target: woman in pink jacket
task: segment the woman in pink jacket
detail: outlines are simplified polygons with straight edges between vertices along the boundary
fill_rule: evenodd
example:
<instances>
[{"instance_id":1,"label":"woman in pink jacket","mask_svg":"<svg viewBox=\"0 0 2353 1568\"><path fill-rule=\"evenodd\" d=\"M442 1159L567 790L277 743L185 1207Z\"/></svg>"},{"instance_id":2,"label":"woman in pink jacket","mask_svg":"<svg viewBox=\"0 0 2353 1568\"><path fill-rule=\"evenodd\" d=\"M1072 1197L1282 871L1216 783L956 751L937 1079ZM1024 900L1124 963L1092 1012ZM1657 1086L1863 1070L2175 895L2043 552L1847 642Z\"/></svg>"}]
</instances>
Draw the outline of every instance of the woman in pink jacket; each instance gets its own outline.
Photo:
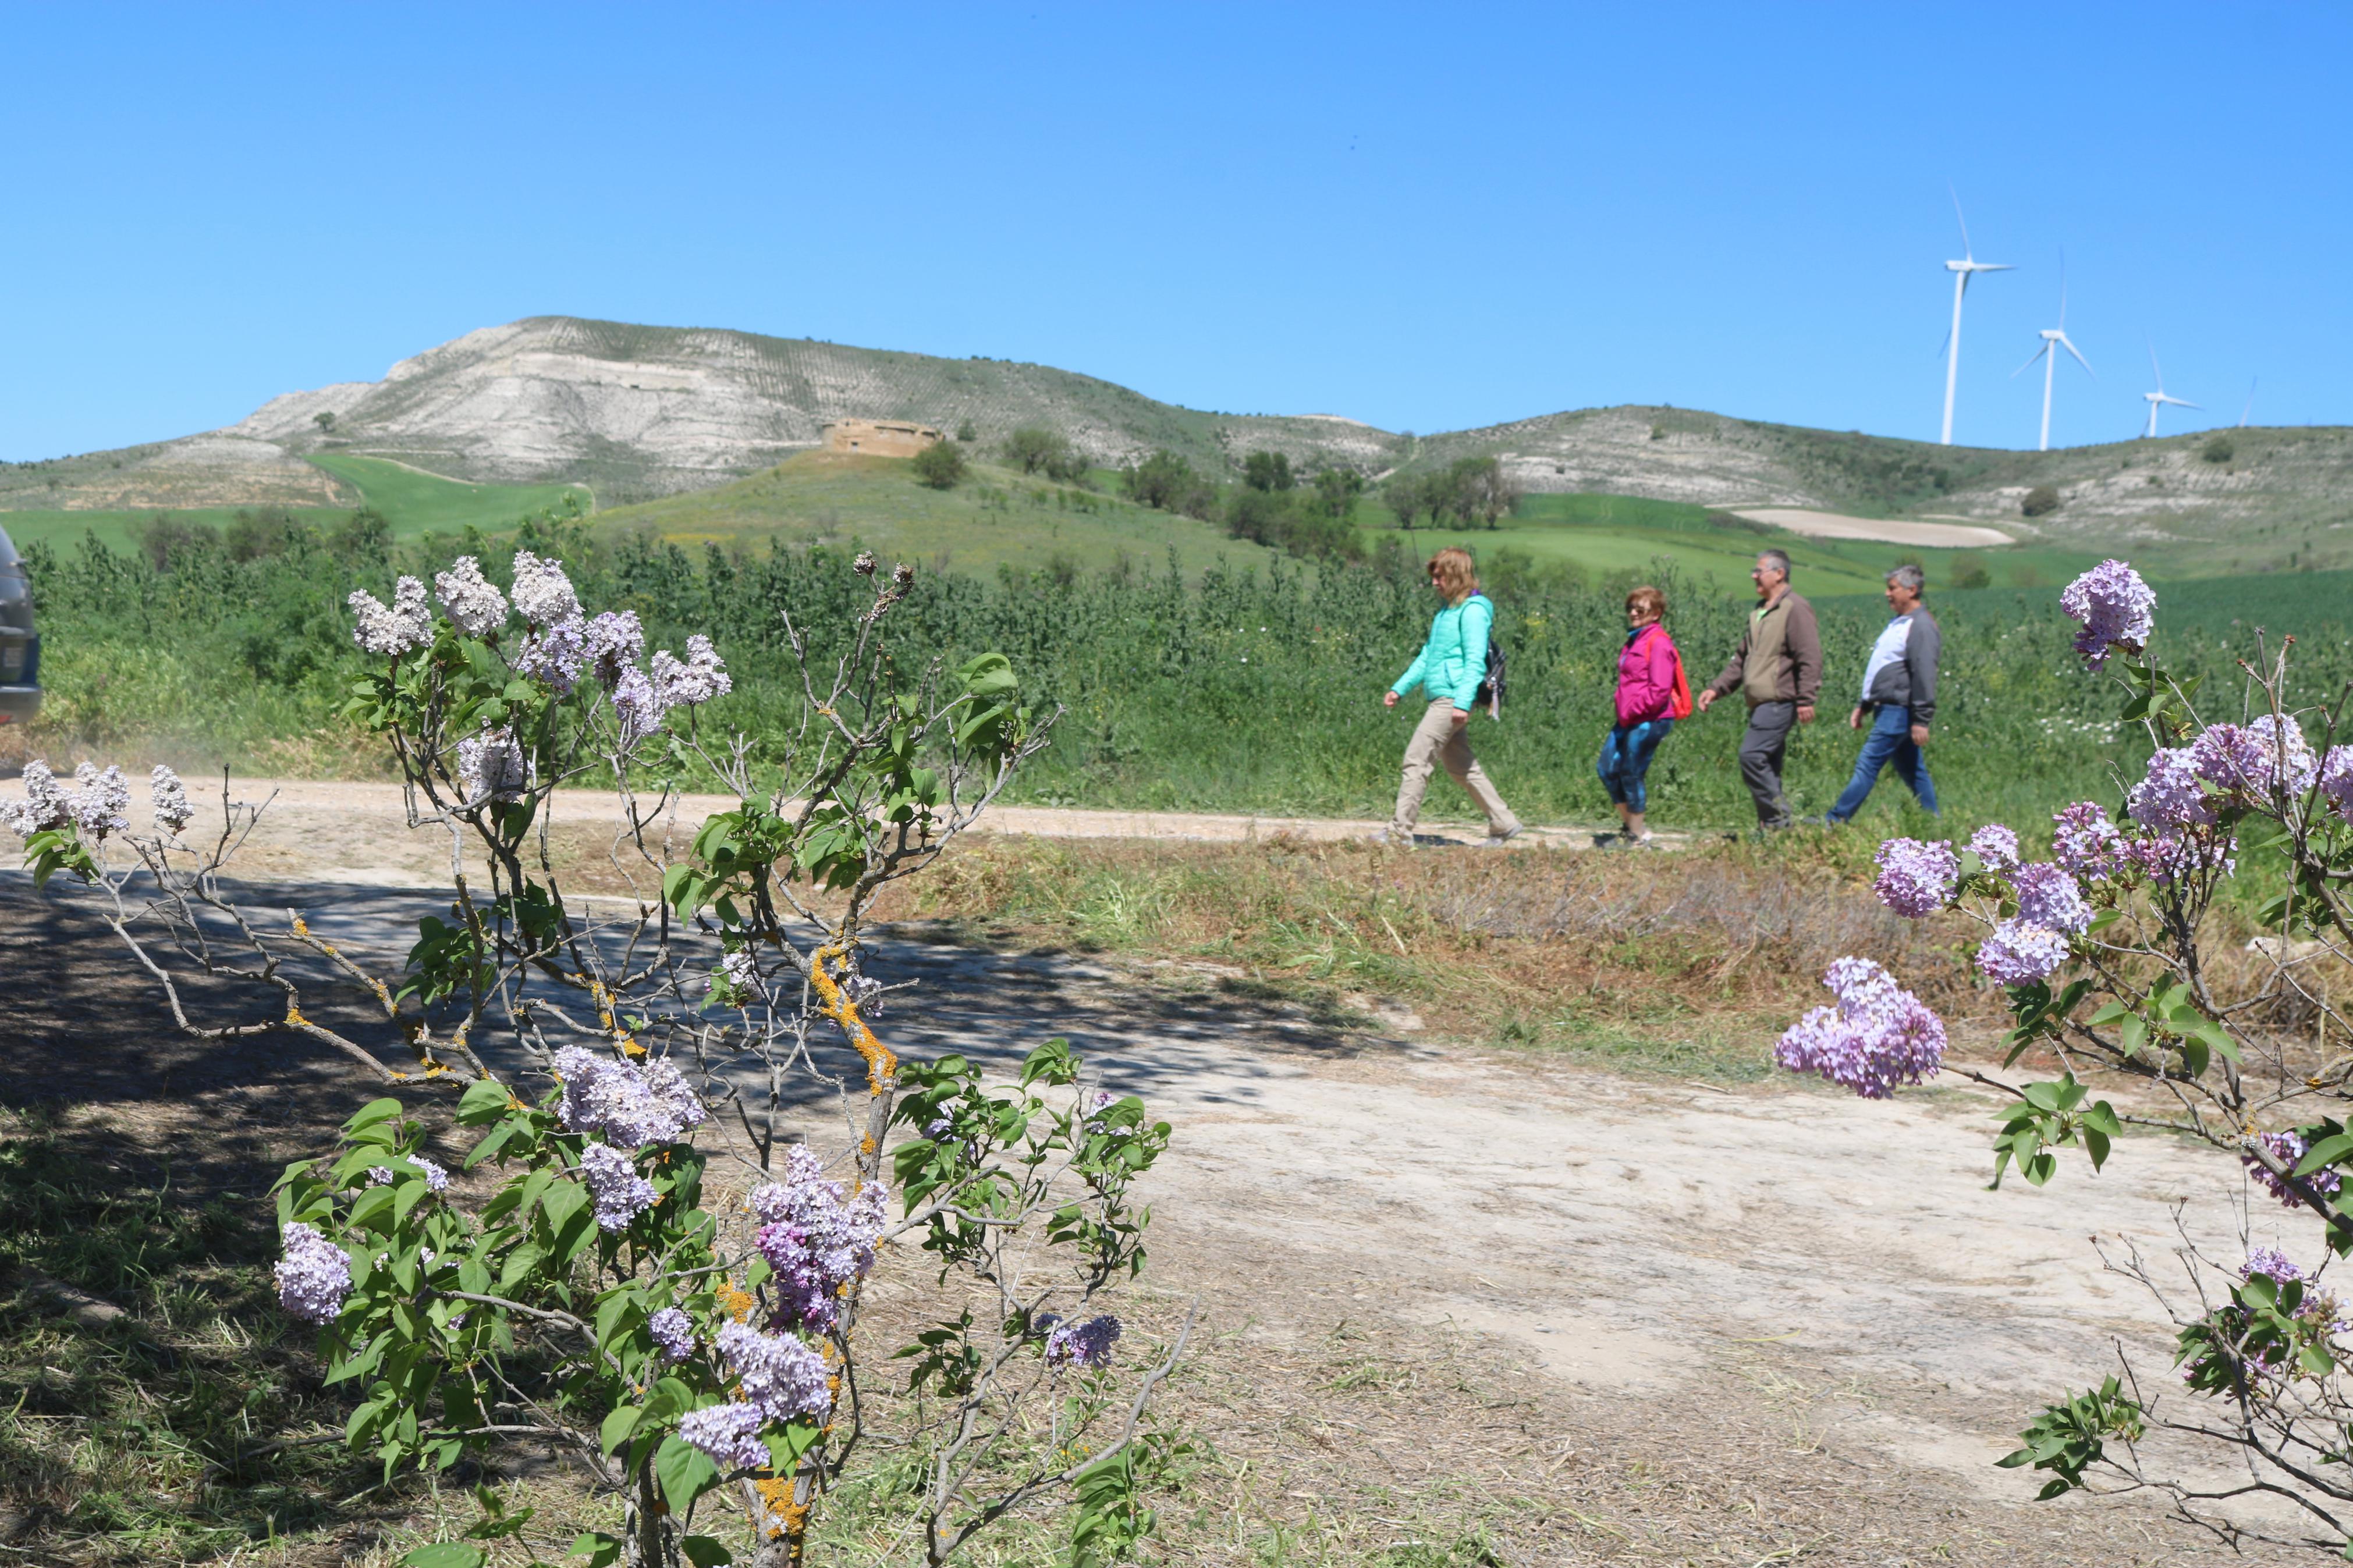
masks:
<instances>
[{"instance_id":1,"label":"woman in pink jacket","mask_svg":"<svg viewBox=\"0 0 2353 1568\"><path fill-rule=\"evenodd\" d=\"M1626 603L1629 630L1619 658L1614 724L1600 754L1597 772L1620 816L1624 832L1599 836L1596 842L1632 847L1650 844L1651 837L1645 821L1646 795L1645 776L1658 745L1671 731L1676 718L1688 715L1691 701L1678 651L1662 623L1667 604L1659 588L1644 585L1630 592Z\"/></svg>"}]
</instances>

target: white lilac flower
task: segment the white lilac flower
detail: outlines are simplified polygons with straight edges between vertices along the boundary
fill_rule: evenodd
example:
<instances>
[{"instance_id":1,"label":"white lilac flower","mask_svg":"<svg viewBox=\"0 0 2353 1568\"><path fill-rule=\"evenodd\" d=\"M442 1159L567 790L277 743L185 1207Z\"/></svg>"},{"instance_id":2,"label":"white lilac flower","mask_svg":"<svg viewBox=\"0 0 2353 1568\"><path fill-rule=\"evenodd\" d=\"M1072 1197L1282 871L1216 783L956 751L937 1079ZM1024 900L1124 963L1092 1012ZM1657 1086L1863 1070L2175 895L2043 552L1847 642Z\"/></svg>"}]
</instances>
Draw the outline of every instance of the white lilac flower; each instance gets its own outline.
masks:
<instances>
[{"instance_id":1,"label":"white lilac flower","mask_svg":"<svg viewBox=\"0 0 2353 1568\"><path fill-rule=\"evenodd\" d=\"M559 696L569 695L591 658L586 623L577 616L530 630L523 636L513 655L512 665L517 672L547 684Z\"/></svg>"},{"instance_id":2,"label":"white lilac flower","mask_svg":"<svg viewBox=\"0 0 2353 1568\"><path fill-rule=\"evenodd\" d=\"M355 591L345 601L355 618L354 641L364 651L382 657L395 657L429 646L433 637L430 608L424 584L417 577L403 575L397 580L393 605L389 608L366 591Z\"/></svg>"},{"instance_id":3,"label":"white lilac flower","mask_svg":"<svg viewBox=\"0 0 2353 1568\"><path fill-rule=\"evenodd\" d=\"M2088 929L2093 913L2083 899L2076 879L2060 866L2036 862L2021 868L2012 878L2021 920L2063 932L2080 933Z\"/></svg>"},{"instance_id":4,"label":"white lilac flower","mask_svg":"<svg viewBox=\"0 0 2353 1568\"><path fill-rule=\"evenodd\" d=\"M531 627L544 628L567 621L580 621L582 609L573 586L558 561L540 558L528 551L518 551L512 559L512 597L514 609Z\"/></svg>"},{"instance_id":5,"label":"white lilac flower","mask_svg":"<svg viewBox=\"0 0 2353 1568\"><path fill-rule=\"evenodd\" d=\"M1906 837L1883 841L1874 859L1882 869L1874 887L1881 900L1894 912L1915 920L1942 908L1951 899L1958 877L1958 860L1948 841L1927 843Z\"/></svg>"},{"instance_id":6,"label":"white lilac flower","mask_svg":"<svg viewBox=\"0 0 2353 1568\"><path fill-rule=\"evenodd\" d=\"M94 842L129 828L130 790L119 766L110 765L102 771L86 761L77 766L76 780L79 787L68 800L68 809L82 837Z\"/></svg>"},{"instance_id":7,"label":"white lilac flower","mask_svg":"<svg viewBox=\"0 0 2353 1568\"><path fill-rule=\"evenodd\" d=\"M658 650L652 657L650 679L667 706L697 706L732 690L732 680L708 637L697 634L687 638L688 659L681 661L666 650Z\"/></svg>"},{"instance_id":8,"label":"white lilac flower","mask_svg":"<svg viewBox=\"0 0 2353 1568\"><path fill-rule=\"evenodd\" d=\"M769 1451L757 1434L765 1420L761 1410L743 1402L732 1402L688 1413L680 1420L679 1434L688 1444L708 1455L723 1472L760 1468L771 1462Z\"/></svg>"},{"instance_id":9,"label":"white lilac flower","mask_svg":"<svg viewBox=\"0 0 2353 1568\"><path fill-rule=\"evenodd\" d=\"M760 991L758 968L754 955L746 950L739 949L723 954L720 974L714 979L735 994L745 997L756 996Z\"/></svg>"},{"instance_id":10,"label":"white lilac flower","mask_svg":"<svg viewBox=\"0 0 2353 1568\"><path fill-rule=\"evenodd\" d=\"M2053 857L2058 864L2081 879L2100 879L2112 876L2121 862L2122 836L2098 804L2077 801L2053 816Z\"/></svg>"},{"instance_id":11,"label":"white lilac flower","mask_svg":"<svg viewBox=\"0 0 2353 1568\"><path fill-rule=\"evenodd\" d=\"M594 1203L596 1222L599 1228L609 1232L621 1230L657 1202L657 1194L651 1184L638 1174L629 1156L609 1144L594 1142L583 1146L580 1166Z\"/></svg>"},{"instance_id":12,"label":"white lilac flower","mask_svg":"<svg viewBox=\"0 0 2353 1568\"><path fill-rule=\"evenodd\" d=\"M601 1133L609 1143L628 1149L676 1141L687 1128L702 1124L708 1113L675 1066L665 1059L643 1067L600 1058L579 1047L568 1047L556 1054L553 1067L564 1088L558 1118L569 1132Z\"/></svg>"},{"instance_id":13,"label":"white lilac flower","mask_svg":"<svg viewBox=\"0 0 2353 1568\"><path fill-rule=\"evenodd\" d=\"M609 690L618 682L624 670L633 666L644 651L644 632L636 613L629 611L606 611L586 624L586 637L592 668L601 683Z\"/></svg>"},{"instance_id":14,"label":"white lilac flower","mask_svg":"<svg viewBox=\"0 0 2353 1568\"><path fill-rule=\"evenodd\" d=\"M2258 1135L2255 1141L2291 1173L2308 1152L2309 1145L2299 1133L2291 1130ZM2301 1197L2249 1152L2242 1152L2241 1158L2253 1178L2285 1206L2294 1209L2305 1206ZM2342 1179L2337 1171L2324 1167L2302 1178L2304 1184L2323 1196L2332 1196L2339 1191Z\"/></svg>"},{"instance_id":15,"label":"white lilac flower","mask_svg":"<svg viewBox=\"0 0 2353 1568\"><path fill-rule=\"evenodd\" d=\"M371 1186L389 1185L397 1180L397 1173L389 1166L379 1165L370 1167L366 1173L366 1182Z\"/></svg>"},{"instance_id":16,"label":"white lilac flower","mask_svg":"<svg viewBox=\"0 0 2353 1568\"><path fill-rule=\"evenodd\" d=\"M775 1271L779 1323L824 1332L838 1322L841 1288L872 1269L876 1242L886 1222L887 1196L880 1184L871 1184L845 1201L845 1184L823 1178L821 1162L803 1145L786 1151L783 1181L763 1184L750 1194L750 1205L764 1222L756 1243Z\"/></svg>"},{"instance_id":17,"label":"white lilac flower","mask_svg":"<svg viewBox=\"0 0 2353 1568\"><path fill-rule=\"evenodd\" d=\"M695 1339L690 1316L681 1309L674 1306L660 1309L650 1315L648 1321L649 1331L659 1352L664 1360L674 1363L688 1359L695 1350Z\"/></svg>"},{"instance_id":18,"label":"white lilac flower","mask_svg":"<svg viewBox=\"0 0 2353 1568\"><path fill-rule=\"evenodd\" d=\"M445 1192L448 1184L448 1174L446 1169L435 1162L421 1155L411 1154L408 1158L410 1163L422 1173L428 1191L438 1194Z\"/></svg>"},{"instance_id":19,"label":"white lilac flower","mask_svg":"<svg viewBox=\"0 0 2353 1568\"><path fill-rule=\"evenodd\" d=\"M486 801L520 802L529 786L528 766L522 750L508 728L483 731L479 737L459 742L457 783L465 805L475 805Z\"/></svg>"},{"instance_id":20,"label":"white lilac flower","mask_svg":"<svg viewBox=\"0 0 2353 1568\"><path fill-rule=\"evenodd\" d=\"M1991 871L2003 872L2016 869L2020 863L2019 841L2015 830L1996 823L1979 828L1968 842L1967 847L1977 856L1983 866Z\"/></svg>"},{"instance_id":21,"label":"white lilac flower","mask_svg":"<svg viewBox=\"0 0 2353 1568\"><path fill-rule=\"evenodd\" d=\"M1122 1325L1114 1316L1100 1315L1082 1323L1056 1322L1048 1334L1045 1354L1047 1364L1056 1367L1073 1366L1084 1369L1099 1369L1108 1364L1113 1347L1122 1334Z\"/></svg>"},{"instance_id":22,"label":"white lilac flower","mask_svg":"<svg viewBox=\"0 0 2353 1568\"><path fill-rule=\"evenodd\" d=\"M1788 1070L1814 1073L1867 1098L1888 1099L1896 1085L1922 1083L1940 1069L1947 1032L1940 1019L1875 962L1850 956L1832 963L1823 979L1837 999L1836 1006L1813 1008L1786 1032L1776 1047L1776 1061Z\"/></svg>"},{"instance_id":23,"label":"white lilac flower","mask_svg":"<svg viewBox=\"0 0 2353 1568\"><path fill-rule=\"evenodd\" d=\"M2200 784L2191 748L2158 749L2151 757L2144 779L2127 794L2126 808L2132 819L2160 835L2183 827L2214 826L2217 819Z\"/></svg>"},{"instance_id":24,"label":"white lilac flower","mask_svg":"<svg viewBox=\"0 0 2353 1568\"><path fill-rule=\"evenodd\" d=\"M2003 921L1979 948L1976 955L1977 966L1988 978L2007 986L2044 980L2068 960L2066 937L2056 930L2022 920Z\"/></svg>"},{"instance_id":25,"label":"white lilac flower","mask_svg":"<svg viewBox=\"0 0 2353 1568\"><path fill-rule=\"evenodd\" d=\"M186 826L195 815L182 781L170 767L159 763L152 769L150 784L152 817L156 826L167 834L176 834Z\"/></svg>"},{"instance_id":26,"label":"white lilac flower","mask_svg":"<svg viewBox=\"0 0 2353 1568\"><path fill-rule=\"evenodd\" d=\"M353 1286L349 1258L310 1225L296 1221L282 1227L283 1254L274 1272L281 1304L290 1314L301 1321L322 1325L332 1321L340 1313Z\"/></svg>"},{"instance_id":27,"label":"white lilac flower","mask_svg":"<svg viewBox=\"0 0 2353 1568\"><path fill-rule=\"evenodd\" d=\"M2151 637L2156 597L2146 583L2126 562L2111 559L2073 580L2061 595L2062 608L2082 626L2073 644L2092 669L2101 668L2113 647L2122 647L2129 653L2138 652Z\"/></svg>"},{"instance_id":28,"label":"white lilac flower","mask_svg":"<svg viewBox=\"0 0 2353 1568\"><path fill-rule=\"evenodd\" d=\"M796 1336L764 1333L741 1323L729 1322L719 1331L717 1346L736 1376L744 1398L769 1420L784 1423L800 1416L824 1416L831 1407L830 1374L820 1354Z\"/></svg>"},{"instance_id":29,"label":"white lilac flower","mask_svg":"<svg viewBox=\"0 0 2353 1568\"><path fill-rule=\"evenodd\" d=\"M448 570L435 575L436 591L452 623L467 636L488 637L504 627L509 616L508 602L497 587L483 577L474 556L460 556Z\"/></svg>"},{"instance_id":30,"label":"white lilac flower","mask_svg":"<svg viewBox=\"0 0 2353 1568\"><path fill-rule=\"evenodd\" d=\"M69 795L57 782L53 772L44 761L35 760L25 764L21 773L26 795L22 801L0 804L0 820L20 836L28 837L36 833L61 829L75 821Z\"/></svg>"}]
</instances>

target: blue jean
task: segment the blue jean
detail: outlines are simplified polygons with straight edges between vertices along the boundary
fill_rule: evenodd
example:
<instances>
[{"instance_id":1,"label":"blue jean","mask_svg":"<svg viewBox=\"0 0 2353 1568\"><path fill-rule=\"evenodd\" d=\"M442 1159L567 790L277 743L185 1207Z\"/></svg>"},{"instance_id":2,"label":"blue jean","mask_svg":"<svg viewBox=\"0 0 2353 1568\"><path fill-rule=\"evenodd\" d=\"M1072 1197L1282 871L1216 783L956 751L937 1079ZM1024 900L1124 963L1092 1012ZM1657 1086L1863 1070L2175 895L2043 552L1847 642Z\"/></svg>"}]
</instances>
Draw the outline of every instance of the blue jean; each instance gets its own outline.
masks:
<instances>
[{"instance_id":1,"label":"blue jean","mask_svg":"<svg viewBox=\"0 0 2353 1568\"><path fill-rule=\"evenodd\" d=\"M1645 776L1658 745L1672 729L1673 719L1665 718L1613 727L1606 740L1598 764L1598 773L1612 802L1638 813L1646 811Z\"/></svg>"},{"instance_id":2,"label":"blue jean","mask_svg":"<svg viewBox=\"0 0 2353 1568\"><path fill-rule=\"evenodd\" d=\"M1883 767L1892 762L1899 777L1909 786L1924 809L1933 816L1939 812L1936 794L1921 749L1910 738L1911 716L1907 707L1883 706L1877 710L1875 719L1866 736L1852 775L1843 793L1827 814L1827 820L1836 823L1849 821L1864 804Z\"/></svg>"}]
</instances>

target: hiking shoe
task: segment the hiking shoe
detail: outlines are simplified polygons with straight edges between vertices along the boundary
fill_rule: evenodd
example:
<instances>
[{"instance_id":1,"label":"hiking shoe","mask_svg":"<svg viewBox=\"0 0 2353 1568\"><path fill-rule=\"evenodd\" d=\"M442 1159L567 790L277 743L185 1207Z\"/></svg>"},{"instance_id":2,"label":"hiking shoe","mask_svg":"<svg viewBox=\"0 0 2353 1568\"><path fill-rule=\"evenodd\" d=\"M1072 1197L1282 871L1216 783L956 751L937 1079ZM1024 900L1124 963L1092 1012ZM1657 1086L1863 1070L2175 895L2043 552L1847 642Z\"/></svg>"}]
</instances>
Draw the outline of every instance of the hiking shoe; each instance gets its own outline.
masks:
<instances>
[{"instance_id":1,"label":"hiking shoe","mask_svg":"<svg viewBox=\"0 0 2353 1568\"><path fill-rule=\"evenodd\" d=\"M1515 825L1508 830L1499 834L1491 832L1479 847L1488 848L1500 848L1521 835L1525 830L1524 825Z\"/></svg>"},{"instance_id":2,"label":"hiking shoe","mask_svg":"<svg viewBox=\"0 0 2353 1568\"><path fill-rule=\"evenodd\" d=\"M1407 847L1412 847L1415 841L1412 835L1396 835L1387 827L1374 831L1366 841L1371 845Z\"/></svg>"},{"instance_id":3,"label":"hiking shoe","mask_svg":"<svg viewBox=\"0 0 2353 1568\"><path fill-rule=\"evenodd\" d=\"M1594 833L1591 837L1592 847L1598 849L1616 847L1627 836L1621 833L1606 831Z\"/></svg>"}]
</instances>

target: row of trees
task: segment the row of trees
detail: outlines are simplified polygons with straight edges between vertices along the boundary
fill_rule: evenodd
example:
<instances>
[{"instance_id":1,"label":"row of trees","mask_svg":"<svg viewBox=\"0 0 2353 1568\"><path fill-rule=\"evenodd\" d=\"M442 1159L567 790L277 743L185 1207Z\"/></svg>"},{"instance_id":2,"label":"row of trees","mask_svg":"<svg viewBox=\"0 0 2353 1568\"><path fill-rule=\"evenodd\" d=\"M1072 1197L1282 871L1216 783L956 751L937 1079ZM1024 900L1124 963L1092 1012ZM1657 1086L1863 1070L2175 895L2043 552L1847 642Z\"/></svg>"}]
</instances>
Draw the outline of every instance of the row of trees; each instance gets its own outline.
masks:
<instances>
[{"instance_id":1,"label":"row of trees","mask_svg":"<svg viewBox=\"0 0 2353 1568\"><path fill-rule=\"evenodd\" d=\"M1499 458L1461 458L1442 470L1395 474L1383 485L1382 498L1403 529L1413 529L1418 519L1428 518L1430 526L1442 527L1451 521L1462 528L1497 528L1501 519L1514 511L1522 492L1505 475Z\"/></svg>"}]
</instances>

